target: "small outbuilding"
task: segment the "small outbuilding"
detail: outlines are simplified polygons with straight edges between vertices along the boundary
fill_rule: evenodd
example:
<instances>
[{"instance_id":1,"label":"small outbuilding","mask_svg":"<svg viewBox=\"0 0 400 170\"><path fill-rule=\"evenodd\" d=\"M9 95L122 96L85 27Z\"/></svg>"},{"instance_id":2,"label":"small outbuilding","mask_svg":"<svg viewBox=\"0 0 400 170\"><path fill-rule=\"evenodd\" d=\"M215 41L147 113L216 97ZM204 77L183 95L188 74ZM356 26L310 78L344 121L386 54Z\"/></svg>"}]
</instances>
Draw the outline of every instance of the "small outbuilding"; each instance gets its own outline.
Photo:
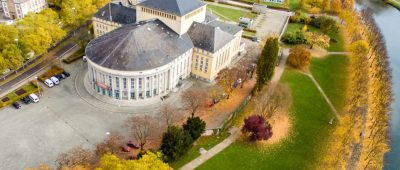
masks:
<instances>
[{"instance_id":1,"label":"small outbuilding","mask_svg":"<svg viewBox=\"0 0 400 170\"><path fill-rule=\"evenodd\" d=\"M239 26L246 28L250 28L252 25L254 21L253 19L242 17L240 17L239 20Z\"/></svg>"}]
</instances>

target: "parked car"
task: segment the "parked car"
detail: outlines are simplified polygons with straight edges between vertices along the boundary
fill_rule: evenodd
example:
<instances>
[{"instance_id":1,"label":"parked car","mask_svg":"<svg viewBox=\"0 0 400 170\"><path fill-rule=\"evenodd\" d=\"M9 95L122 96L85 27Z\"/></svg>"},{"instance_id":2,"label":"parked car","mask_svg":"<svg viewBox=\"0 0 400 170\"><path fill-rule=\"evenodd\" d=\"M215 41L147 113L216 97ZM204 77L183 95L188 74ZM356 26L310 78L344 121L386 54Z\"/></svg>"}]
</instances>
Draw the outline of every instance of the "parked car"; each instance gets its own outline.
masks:
<instances>
[{"instance_id":1,"label":"parked car","mask_svg":"<svg viewBox=\"0 0 400 170\"><path fill-rule=\"evenodd\" d=\"M62 79L64 79L68 77L63 73L60 74L60 75Z\"/></svg>"},{"instance_id":2,"label":"parked car","mask_svg":"<svg viewBox=\"0 0 400 170\"><path fill-rule=\"evenodd\" d=\"M39 97L35 94L33 93L29 95L29 99L33 102L35 103L39 102Z\"/></svg>"},{"instance_id":3,"label":"parked car","mask_svg":"<svg viewBox=\"0 0 400 170\"><path fill-rule=\"evenodd\" d=\"M44 82L44 84L51 88L52 87L54 86L53 82L49 79L46 79Z\"/></svg>"},{"instance_id":4,"label":"parked car","mask_svg":"<svg viewBox=\"0 0 400 170\"><path fill-rule=\"evenodd\" d=\"M30 101L29 97L25 97L21 99L22 102L26 104L30 104L31 103L31 99Z\"/></svg>"},{"instance_id":5,"label":"parked car","mask_svg":"<svg viewBox=\"0 0 400 170\"><path fill-rule=\"evenodd\" d=\"M127 146L128 146L135 149L139 149L139 145L132 142L133 141L128 141Z\"/></svg>"},{"instance_id":6,"label":"parked car","mask_svg":"<svg viewBox=\"0 0 400 170\"><path fill-rule=\"evenodd\" d=\"M121 151L126 152L130 152L131 150L131 148L127 146L123 146L122 148L121 146Z\"/></svg>"},{"instance_id":7,"label":"parked car","mask_svg":"<svg viewBox=\"0 0 400 170\"><path fill-rule=\"evenodd\" d=\"M17 102L15 102L12 104L14 108L19 109L21 108L21 105Z\"/></svg>"},{"instance_id":8,"label":"parked car","mask_svg":"<svg viewBox=\"0 0 400 170\"><path fill-rule=\"evenodd\" d=\"M60 80L64 78L60 75L62 74L59 74L54 76L55 77L60 81L62 81Z\"/></svg>"},{"instance_id":9,"label":"parked car","mask_svg":"<svg viewBox=\"0 0 400 170\"><path fill-rule=\"evenodd\" d=\"M60 80L58 79L57 78L53 76L53 77L50 78L51 81L56 85L57 85L61 82L58 81Z\"/></svg>"},{"instance_id":10,"label":"parked car","mask_svg":"<svg viewBox=\"0 0 400 170\"><path fill-rule=\"evenodd\" d=\"M65 71L63 71L63 73L61 74L63 74L67 77L71 76L69 75L71 74Z\"/></svg>"}]
</instances>

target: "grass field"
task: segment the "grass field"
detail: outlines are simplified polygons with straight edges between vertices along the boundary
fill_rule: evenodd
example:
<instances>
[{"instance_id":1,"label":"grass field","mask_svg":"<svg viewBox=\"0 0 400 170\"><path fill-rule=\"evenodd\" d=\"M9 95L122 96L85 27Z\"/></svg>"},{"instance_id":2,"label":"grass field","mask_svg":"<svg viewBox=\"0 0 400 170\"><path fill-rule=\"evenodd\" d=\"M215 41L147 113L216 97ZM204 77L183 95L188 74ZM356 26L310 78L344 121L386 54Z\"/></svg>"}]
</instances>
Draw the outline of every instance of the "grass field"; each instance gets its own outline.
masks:
<instances>
[{"instance_id":1,"label":"grass field","mask_svg":"<svg viewBox=\"0 0 400 170\"><path fill-rule=\"evenodd\" d=\"M174 169L178 169L183 166L187 163L193 160L199 156L200 156L199 149L202 148L208 150L216 145L222 141L227 137L228 137L228 133L225 132L218 136L203 136L198 139L195 143L195 144L182 159L179 160L170 164Z\"/></svg>"},{"instance_id":2,"label":"grass field","mask_svg":"<svg viewBox=\"0 0 400 170\"><path fill-rule=\"evenodd\" d=\"M332 42L331 42L329 47L327 49L328 51L332 51L337 52L345 51L344 46L344 40L340 31L337 33L328 33L328 35L331 39L335 39L337 41L336 43ZM293 32L298 30L302 30L302 29L304 26L304 24L300 23L289 23L285 32ZM312 32L321 32L319 28L314 27L310 25L308 25L308 30Z\"/></svg>"},{"instance_id":3,"label":"grass field","mask_svg":"<svg viewBox=\"0 0 400 170\"><path fill-rule=\"evenodd\" d=\"M220 19L225 20L236 22L239 22L239 18L242 17L253 18L257 17L255 16L257 15L250 12L247 12L242 10L232 9L224 7L213 5L208 4L207 7L210 10L216 15L220 17Z\"/></svg>"},{"instance_id":4,"label":"grass field","mask_svg":"<svg viewBox=\"0 0 400 170\"><path fill-rule=\"evenodd\" d=\"M294 101L291 110L291 115L293 119L293 134L290 139L283 142L279 147L275 147L265 150L253 147L241 141L236 142L199 167L198 169L259 169L309 169L309 166L319 158L324 143L329 135L330 130L334 127L328 124L329 120L333 116L330 109L310 79L306 76L300 73L293 71L285 71L282 79L282 83L287 84L291 89Z\"/></svg>"},{"instance_id":5,"label":"grass field","mask_svg":"<svg viewBox=\"0 0 400 170\"><path fill-rule=\"evenodd\" d=\"M345 104L345 94L344 96L347 81L348 77L348 68L349 60L348 56L342 55L330 55L323 58L314 58L312 62L313 63L310 70L316 80L321 87L329 98L335 107L340 112L343 108Z\"/></svg>"},{"instance_id":6,"label":"grass field","mask_svg":"<svg viewBox=\"0 0 400 170\"><path fill-rule=\"evenodd\" d=\"M387 4L388 3L392 5L398 9L400 10L400 0L387 0Z\"/></svg>"}]
</instances>

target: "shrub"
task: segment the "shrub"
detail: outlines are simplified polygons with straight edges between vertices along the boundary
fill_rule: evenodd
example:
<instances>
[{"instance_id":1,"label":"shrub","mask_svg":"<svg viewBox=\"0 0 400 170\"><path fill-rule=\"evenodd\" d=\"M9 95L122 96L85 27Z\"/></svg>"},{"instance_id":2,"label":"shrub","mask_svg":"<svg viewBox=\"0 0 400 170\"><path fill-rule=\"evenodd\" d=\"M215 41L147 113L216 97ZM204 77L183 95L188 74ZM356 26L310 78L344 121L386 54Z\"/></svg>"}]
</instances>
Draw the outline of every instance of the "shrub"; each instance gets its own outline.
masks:
<instances>
[{"instance_id":1,"label":"shrub","mask_svg":"<svg viewBox=\"0 0 400 170\"><path fill-rule=\"evenodd\" d=\"M203 134L205 130L206 124L203 120L198 117L189 117L186 122L187 123L183 124L183 129L188 132L191 136L193 140L194 141L198 139L201 135L202 134Z\"/></svg>"},{"instance_id":2,"label":"shrub","mask_svg":"<svg viewBox=\"0 0 400 170\"><path fill-rule=\"evenodd\" d=\"M290 55L289 53L287 64L295 68L302 69L303 69L307 68L310 64L311 60L311 53L303 47L298 45L297 45L290 50Z\"/></svg>"},{"instance_id":3,"label":"shrub","mask_svg":"<svg viewBox=\"0 0 400 170\"><path fill-rule=\"evenodd\" d=\"M317 18L313 20L312 19L311 25L316 26L314 27L320 28L323 33L333 32L338 30L338 27L336 21L332 18L328 16L321 16Z\"/></svg>"},{"instance_id":4,"label":"shrub","mask_svg":"<svg viewBox=\"0 0 400 170\"><path fill-rule=\"evenodd\" d=\"M307 15L309 14L300 11L296 11L294 15L290 17L290 22L297 23L305 23L306 19L308 22L311 18Z\"/></svg>"},{"instance_id":5,"label":"shrub","mask_svg":"<svg viewBox=\"0 0 400 170\"><path fill-rule=\"evenodd\" d=\"M245 123L243 127L242 128L242 133L246 134L250 133L249 137L250 141L265 140L270 139L268 138L272 137L272 129L271 125L267 122L265 120L262 116L258 115L254 115L245 119Z\"/></svg>"},{"instance_id":6,"label":"shrub","mask_svg":"<svg viewBox=\"0 0 400 170\"><path fill-rule=\"evenodd\" d=\"M69 64L81 58L85 55L84 53L84 49L81 49L79 50L72 55L62 60L63 62Z\"/></svg>"},{"instance_id":7,"label":"shrub","mask_svg":"<svg viewBox=\"0 0 400 170\"><path fill-rule=\"evenodd\" d=\"M186 131L181 128L174 126L172 126L168 128L167 132L165 132L162 139L162 143L160 149L162 152L164 156L164 160L168 162L172 162L176 160L180 157L184 155L191 147L193 143L193 141L191 135Z\"/></svg>"},{"instance_id":8,"label":"shrub","mask_svg":"<svg viewBox=\"0 0 400 170\"><path fill-rule=\"evenodd\" d=\"M306 42L304 34L305 33L299 30L298 31L285 33L283 37L282 36L282 41L289 44L302 44Z\"/></svg>"}]
</instances>

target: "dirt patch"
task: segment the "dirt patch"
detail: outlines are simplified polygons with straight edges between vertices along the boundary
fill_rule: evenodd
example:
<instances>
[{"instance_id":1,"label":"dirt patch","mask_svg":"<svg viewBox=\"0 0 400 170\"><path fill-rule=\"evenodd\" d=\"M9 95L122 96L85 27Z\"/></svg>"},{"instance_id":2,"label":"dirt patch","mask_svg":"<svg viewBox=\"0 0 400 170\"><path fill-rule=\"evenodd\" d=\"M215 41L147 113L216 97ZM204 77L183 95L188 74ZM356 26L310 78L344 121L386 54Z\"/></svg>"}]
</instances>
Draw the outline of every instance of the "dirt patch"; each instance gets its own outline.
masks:
<instances>
[{"instance_id":1,"label":"dirt patch","mask_svg":"<svg viewBox=\"0 0 400 170\"><path fill-rule=\"evenodd\" d=\"M313 49L306 48L311 52L311 56L315 57L320 58L327 56L328 53L326 49L315 46L314 45Z\"/></svg>"},{"instance_id":2,"label":"dirt patch","mask_svg":"<svg viewBox=\"0 0 400 170\"><path fill-rule=\"evenodd\" d=\"M278 113L276 114L267 120L271 124L273 133L272 137L266 141L261 141L260 143L264 145L268 145L280 143L283 139L286 139L289 135L290 130L292 126L292 122L290 118L287 113Z\"/></svg>"}]
</instances>

